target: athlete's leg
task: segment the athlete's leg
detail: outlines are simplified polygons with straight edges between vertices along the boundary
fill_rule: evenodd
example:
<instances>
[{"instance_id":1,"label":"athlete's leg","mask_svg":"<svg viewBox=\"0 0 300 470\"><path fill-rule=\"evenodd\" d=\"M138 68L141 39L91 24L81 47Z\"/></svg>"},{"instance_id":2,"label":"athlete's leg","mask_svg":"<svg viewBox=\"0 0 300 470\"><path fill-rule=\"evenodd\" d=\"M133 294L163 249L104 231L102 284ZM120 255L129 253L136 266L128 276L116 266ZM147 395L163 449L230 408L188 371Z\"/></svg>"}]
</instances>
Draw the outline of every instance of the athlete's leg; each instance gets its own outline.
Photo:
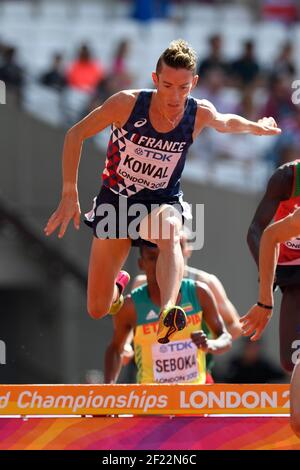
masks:
<instances>
[{"instance_id":1,"label":"athlete's leg","mask_svg":"<svg viewBox=\"0 0 300 470\"><path fill-rule=\"evenodd\" d=\"M288 372L292 372L295 364L293 361L292 357L295 352L296 345L295 341L300 339L300 311L299 307L300 303L300 286L289 286L284 288L281 305L280 320L280 355L282 367Z\"/></svg>"},{"instance_id":2,"label":"athlete's leg","mask_svg":"<svg viewBox=\"0 0 300 470\"><path fill-rule=\"evenodd\" d=\"M157 281L160 289L161 301L161 305L162 309L175 305L176 303L184 271L184 261L180 241L180 233L182 225L181 216L177 210L173 207L165 204L154 210L147 218L143 219L140 225L140 233L143 238L157 244L159 248L159 254L157 262L156 271Z\"/></svg>"},{"instance_id":3,"label":"athlete's leg","mask_svg":"<svg viewBox=\"0 0 300 470\"><path fill-rule=\"evenodd\" d=\"M103 317L108 313L113 302L117 301L119 294L119 290L115 283L118 274L126 260L131 246L131 241L128 239L99 239L94 236L91 249L89 266L88 287L88 311L91 317L97 319Z\"/></svg>"},{"instance_id":4,"label":"athlete's leg","mask_svg":"<svg viewBox=\"0 0 300 470\"><path fill-rule=\"evenodd\" d=\"M300 438L300 361L295 367L293 373L291 382L290 393L291 419L290 417L291 422L291 426L296 435Z\"/></svg>"}]
</instances>

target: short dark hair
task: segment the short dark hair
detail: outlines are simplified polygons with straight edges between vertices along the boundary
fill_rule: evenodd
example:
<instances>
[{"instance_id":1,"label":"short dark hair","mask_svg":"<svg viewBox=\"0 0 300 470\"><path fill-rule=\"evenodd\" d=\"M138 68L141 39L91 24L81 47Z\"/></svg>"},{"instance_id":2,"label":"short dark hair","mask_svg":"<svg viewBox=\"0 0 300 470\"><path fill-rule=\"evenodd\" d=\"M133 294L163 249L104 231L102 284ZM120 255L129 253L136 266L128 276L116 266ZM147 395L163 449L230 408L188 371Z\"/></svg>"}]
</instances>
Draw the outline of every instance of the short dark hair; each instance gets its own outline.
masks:
<instances>
[{"instance_id":1,"label":"short dark hair","mask_svg":"<svg viewBox=\"0 0 300 470\"><path fill-rule=\"evenodd\" d=\"M144 251L146 249L156 249L158 245L142 240L141 241L138 246L139 246L139 248L140 256L143 257Z\"/></svg>"},{"instance_id":2,"label":"short dark hair","mask_svg":"<svg viewBox=\"0 0 300 470\"><path fill-rule=\"evenodd\" d=\"M196 53L190 45L186 41L179 39L171 42L169 46L161 55L158 60L156 67L156 72L158 75L161 71L163 62L170 67L178 69L179 68L183 68L192 71L194 74L196 71L197 58Z\"/></svg>"}]
</instances>

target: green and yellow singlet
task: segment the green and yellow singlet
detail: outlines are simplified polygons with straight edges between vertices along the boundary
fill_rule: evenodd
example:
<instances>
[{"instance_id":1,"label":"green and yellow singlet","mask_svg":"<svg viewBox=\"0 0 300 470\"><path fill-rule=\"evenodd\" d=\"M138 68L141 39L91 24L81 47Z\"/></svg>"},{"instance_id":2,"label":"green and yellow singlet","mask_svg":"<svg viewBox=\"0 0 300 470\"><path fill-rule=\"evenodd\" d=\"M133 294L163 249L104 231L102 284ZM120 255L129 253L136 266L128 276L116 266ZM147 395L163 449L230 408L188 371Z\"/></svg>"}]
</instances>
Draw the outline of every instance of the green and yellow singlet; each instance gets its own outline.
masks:
<instances>
[{"instance_id":1,"label":"green and yellow singlet","mask_svg":"<svg viewBox=\"0 0 300 470\"><path fill-rule=\"evenodd\" d=\"M166 344L161 344L157 342L157 337L158 321L160 308L151 301L148 291L147 284L145 284L132 291L131 295L134 303L137 316L137 321L134 338L135 361L137 366L137 383L205 383L206 377L206 362L205 355L192 341L190 336L192 332L202 329L202 309L197 298L196 285L195 281L188 279L183 279L180 290L181 296L180 306L185 310L187 317L187 325L185 329L176 333L173 337L172 341Z\"/></svg>"}]
</instances>

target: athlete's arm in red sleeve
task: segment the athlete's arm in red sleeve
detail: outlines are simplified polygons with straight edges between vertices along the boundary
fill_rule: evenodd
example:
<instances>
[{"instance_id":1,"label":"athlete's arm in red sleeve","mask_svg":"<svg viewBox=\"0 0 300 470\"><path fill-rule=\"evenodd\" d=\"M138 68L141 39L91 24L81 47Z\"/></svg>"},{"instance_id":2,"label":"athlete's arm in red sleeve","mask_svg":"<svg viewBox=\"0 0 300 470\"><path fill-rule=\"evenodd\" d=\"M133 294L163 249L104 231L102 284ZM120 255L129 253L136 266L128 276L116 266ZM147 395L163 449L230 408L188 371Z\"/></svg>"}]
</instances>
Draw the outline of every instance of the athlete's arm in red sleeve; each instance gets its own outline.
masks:
<instances>
[{"instance_id":1,"label":"athlete's arm in red sleeve","mask_svg":"<svg viewBox=\"0 0 300 470\"><path fill-rule=\"evenodd\" d=\"M114 330L111 342L107 348L105 353L104 370L104 379L105 383L116 383L122 367L122 356L124 351L124 347L128 338L128 336L133 330L135 328L136 318L135 308L132 299L128 296L125 300L123 306L117 314L113 316Z\"/></svg>"},{"instance_id":2,"label":"athlete's arm in red sleeve","mask_svg":"<svg viewBox=\"0 0 300 470\"><path fill-rule=\"evenodd\" d=\"M204 332L201 330L191 334L191 338L198 348L203 350L204 352L216 354L221 354L230 349L232 342L231 336L226 329L222 318L218 312L216 300L210 288L204 283L197 281L196 286L197 296L200 304L203 310L203 318L214 336L214 339L208 339Z\"/></svg>"},{"instance_id":3,"label":"athlete's arm in red sleeve","mask_svg":"<svg viewBox=\"0 0 300 470\"><path fill-rule=\"evenodd\" d=\"M50 218L44 230L45 234L49 236L60 226L58 237L63 237L70 221L73 219L75 228L79 229L80 219L80 210L77 185L78 173L82 147L84 140L93 136L101 131L113 123L117 125L126 121L136 100L135 92L127 91L123 91L114 95L83 119L68 130L65 137L63 151L62 163L63 175L63 184L61 201L57 209Z\"/></svg>"},{"instance_id":4,"label":"athlete's arm in red sleeve","mask_svg":"<svg viewBox=\"0 0 300 470\"><path fill-rule=\"evenodd\" d=\"M297 209L294 213L271 225L266 228L261 238L259 258L259 271L260 275L259 302L268 306L273 306L273 285L278 256L279 243L283 242L300 235L300 209ZM244 334L248 336L253 335L250 340L254 341L260 338L272 315L272 309L267 309L256 304L248 312L241 320Z\"/></svg>"},{"instance_id":5,"label":"athlete's arm in red sleeve","mask_svg":"<svg viewBox=\"0 0 300 470\"><path fill-rule=\"evenodd\" d=\"M277 125L276 121L271 117L264 117L256 122L248 120L238 115L232 114L223 114L218 112L212 103L207 100L198 100L198 111L197 113L202 121L204 127L211 127L220 132L225 133L250 133L256 135L265 135L269 136L281 134L281 130Z\"/></svg>"},{"instance_id":6,"label":"athlete's arm in red sleeve","mask_svg":"<svg viewBox=\"0 0 300 470\"><path fill-rule=\"evenodd\" d=\"M281 202L290 198L291 196L293 184L293 166L285 166L277 169L270 179L268 183L266 191L258 206L252 221L248 230L247 238L247 242L252 255L258 267L260 241L263 231L271 222Z\"/></svg>"}]
</instances>

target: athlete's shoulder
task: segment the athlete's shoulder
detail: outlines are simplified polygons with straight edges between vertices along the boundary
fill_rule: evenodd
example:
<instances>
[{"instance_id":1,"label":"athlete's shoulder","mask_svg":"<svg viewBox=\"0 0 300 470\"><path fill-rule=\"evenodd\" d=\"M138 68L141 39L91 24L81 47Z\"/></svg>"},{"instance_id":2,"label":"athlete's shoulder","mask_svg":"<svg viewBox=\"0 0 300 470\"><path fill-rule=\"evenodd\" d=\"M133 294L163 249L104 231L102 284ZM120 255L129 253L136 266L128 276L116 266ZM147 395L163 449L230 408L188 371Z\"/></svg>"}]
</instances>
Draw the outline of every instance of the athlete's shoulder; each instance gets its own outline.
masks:
<instances>
[{"instance_id":1,"label":"athlete's shoulder","mask_svg":"<svg viewBox=\"0 0 300 470\"><path fill-rule=\"evenodd\" d=\"M280 174L284 176L286 176L293 173L294 169L295 166L299 164L300 164L300 160L294 160L284 164L277 168L275 172L274 173Z\"/></svg>"},{"instance_id":2,"label":"athlete's shoulder","mask_svg":"<svg viewBox=\"0 0 300 470\"><path fill-rule=\"evenodd\" d=\"M185 272L184 275L185 276L182 280L182 284L180 285L184 286L188 285L195 286L196 284L196 280L194 279Z\"/></svg>"},{"instance_id":3,"label":"athlete's shoulder","mask_svg":"<svg viewBox=\"0 0 300 470\"><path fill-rule=\"evenodd\" d=\"M292 215L292 219L291 223L297 227L298 228L299 228L300 222L300 207L298 207Z\"/></svg>"},{"instance_id":4,"label":"athlete's shoulder","mask_svg":"<svg viewBox=\"0 0 300 470\"><path fill-rule=\"evenodd\" d=\"M137 288L141 286L147 282L147 279L145 274L139 274L134 278L133 282L131 291L132 290L133 291Z\"/></svg>"},{"instance_id":5,"label":"athlete's shoulder","mask_svg":"<svg viewBox=\"0 0 300 470\"><path fill-rule=\"evenodd\" d=\"M117 329L117 328L124 329L130 328L134 328L136 324L136 312L135 305L134 303L131 295L127 295L124 300L124 303L117 315L113 316L114 327Z\"/></svg>"},{"instance_id":6,"label":"athlete's shoulder","mask_svg":"<svg viewBox=\"0 0 300 470\"><path fill-rule=\"evenodd\" d=\"M124 99L137 99L138 96L142 93L151 93L155 92L155 90L149 89L127 89L125 90L121 90L114 95L119 96Z\"/></svg>"},{"instance_id":7,"label":"athlete's shoulder","mask_svg":"<svg viewBox=\"0 0 300 470\"><path fill-rule=\"evenodd\" d=\"M197 119L201 119L202 124L209 124L217 115L217 111L215 107L209 100L205 99L196 99L197 105Z\"/></svg>"},{"instance_id":8,"label":"athlete's shoulder","mask_svg":"<svg viewBox=\"0 0 300 470\"><path fill-rule=\"evenodd\" d=\"M185 266L185 276L194 280L203 282L207 282L210 276L210 274L206 272L190 266Z\"/></svg>"},{"instance_id":9,"label":"athlete's shoulder","mask_svg":"<svg viewBox=\"0 0 300 470\"><path fill-rule=\"evenodd\" d=\"M283 165L276 169L270 178L268 182L267 191L272 197L280 193L280 198L283 200L290 198L293 186L295 162L290 162Z\"/></svg>"},{"instance_id":10,"label":"athlete's shoulder","mask_svg":"<svg viewBox=\"0 0 300 470\"><path fill-rule=\"evenodd\" d=\"M139 94L142 90L122 90L118 92L110 97L115 100L114 101L125 104L131 104L135 102Z\"/></svg>"},{"instance_id":11,"label":"athlete's shoulder","mask_svg":"<svg viewBox=\"0 0 300 470\"><path fill-rule=\"evenodd\" d=\"M215 106L209 100L205 99L196 99L198 109L208 109L214 111L216 110Z\"/></svg>"},{"instance_id":12,"label":"athlete's shoulder","mask_svg":"<svg viewBox=\"0 0 300 470\"><path fill-rule=\"evenodd\" d=\"M127 120L133 110L139 94L143 90L121 90L115 94L110 97L105 104L110 108L108 109L113 109L114 115L118 117L113 121L117 127L122 127Z\"/></svg>"},{"instance_id":13,"label":"athlete's shoulder","mask_svg":"<svg viewBox=\"0 0 300 470\"><path fill-rule=\"evenodd\" d=\"M144 278L143 275L141 275L139 280L139 276L138 275L134 281L133 286L131 292L131 296L132 296L134 300L138 295L147 291L147 284L146 275Z\"/></svg>"},{"instance_id":14,"label":"athlete's shoulder","mask_svg":"<svg viewBox=\"0 0 300 470\"><path fill-rule=\"evenodd\" d=\"M210 294L211 292L210 288L209 287L206 282L198 280L194 282L197 289L198 290L202 292Z\"/></svg>"}]
</instances>

